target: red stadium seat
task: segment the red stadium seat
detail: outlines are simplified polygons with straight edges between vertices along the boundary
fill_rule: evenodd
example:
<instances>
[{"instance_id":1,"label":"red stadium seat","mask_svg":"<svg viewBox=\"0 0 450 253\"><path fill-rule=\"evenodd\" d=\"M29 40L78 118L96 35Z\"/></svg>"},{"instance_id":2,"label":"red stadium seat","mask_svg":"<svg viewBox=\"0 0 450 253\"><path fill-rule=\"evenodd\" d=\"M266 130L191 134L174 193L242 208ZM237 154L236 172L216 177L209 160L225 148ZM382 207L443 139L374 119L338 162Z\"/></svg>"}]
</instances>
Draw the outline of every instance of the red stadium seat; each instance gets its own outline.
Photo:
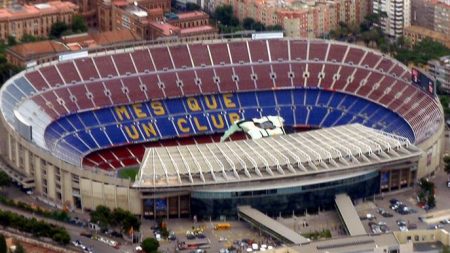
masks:
<instances>
[{"instance_id":1,"label":"red stadium seat","mask_svg":"<svg viewBox=\"0 0 450 253\"><path fill-rule=\"evenodd\" d=\"M248 49L247 48L247 44L244 42L231 42L233 43L228 43L229 48L231 57L234 64L246 63L250 62Z\"/></svg>"},{"instance_id":2,"label":"red stadium seat","mask_svg":"<svg viewBox=\"0 0 450 253\"><path fill-rule=\"evenodd\" d=\"M110 55L105 55L107 56L102 56L94 57L94 62L98 71L99 71L101 77L105 78L106 77L110 77L117 76L118 74L115 66Z\"/></svg>"},{"instance_id":3,"label":"red stadium seat","mask_svg":"<svg viewBox=\"0 0 450 253\"><path fill-rule=\"evenodd\" d=\"M342 62L344 58L345 54L347 50L348 46L344 45L336 44L331 43L329 49L327 61L332 62Z\"/></svg>"},{"instance_id":4,"label":"red stadium seat","mask_svg":"<svg viewBox=\"0 0 450 253\"><path fill-rule=\"evenodd\" d=\"M290 46L291 60L306 60L307 58L307 47L308 42L306 40L304 41L290 41Z\"/></svg>"},{"instance_id":5,"label":"red stadium seat","mask_svg":"<svg viewBox=\"0 0 450 253\"><path fill-rule=\"evenodd\" d=\"M58 69L64 80L64 83L78 82L81 81L81 77L79 76L78 71L75 67L74 63L70 61L66 61L68 62L59 63L61 64L56 65Z\"/></svg>"},{"instance_id":6,"label":"red stadium seat","mask_svg":"<svg viewBox=\"0 0 450 253\"><path fill-rule=\"evenodd\" d=\"M151 72L155 70L155 68L152 62L150 56L148 48L143 50L137 50L133 52L130 54L138 72L139 73L143 73L147 71Z\"/></svg>"},{"instance_id":7,"label":"red stadium seat","mask_svg":"<svg viewBox=\"0 0 450 253\"><path fill-rule=\"evenodd\" d=\"M25 74L25 76L28 80L34 87L37 91L41 91L41 90L50 88L50 87L43 78L40 72L38 71L32 71L34 72L29 72Z\"/></svg>"},{"instance_id":8,"label":"red stadium seat","mask_svg":"<svg viewBox=\"0 0 450 253\"><path fill-rule=\"evenodd\" d=\"M167 70L175 68L174 67L172 63L172 59L170 55L167 47L160 47L158 48L150 48L151 56L155 65L156 70L162 71Z\"/></svg>"},{"instance_id":9,"label":"red stadium seat","mask_svg":"<svg viewBox=\"0 0 450 253\"><path fill-rule=\"evenodd\" d=\"M271 59L272 62L276 62L280 59L286 60L285 61L289 59L288 42L289 41L283 40L269 40L268 42L269 44Z\"/></svg>"},{"instance_id":10,"label":"red stadium seat","mask_svg":"<svg viewBox=\"0 0 450 253\"><path fill-rule=\"evenodd\" d=\"M187 45L188 47L195 67L208 66L212 65L211 64L211 60L209 56L208 48L206 45L200 44L193 44L191 45Z\"/></svg>"},{"instance_id":11,"label":"red stadium seat","mask_svg":"<svg viewBox=\"0 0 450 253\"><path fill-rule=\"evenodd\" d=\"M97 79L99 76L95 66L91 58L83 58L81 59L77 59L74 61L79 72L83 80Z\"/></svg>"},{"instance_id":12,"label":"red stadium seat","mask_svg":"<svg viewBox=\"0 0 450 253\"><path fill-rule=\"evenodd\" d=\"M203 93L215 93L219 91L218 85L214 82L214 72L212 68L207 68L203 69L200 69L196 70L197 78L201 81L201 85L200 86ZM219 80L222 81L222 79Z\"/></svg>"},{"instance_id":13,"label":"red stadium seat","mask_svg":"<svg viewBox=\"0 0 450 253\"><path fill-rule=\"evenodd\" d=\"M170 52L174 63L176 68L181 69L184 67L188 67L191 68L192 66L191 56L190 55L188 49L186 45L179 45L171 47L170 48Z\"/></svg>"},{"instance_id":14,"label":"red stadium seat","mask_svg":"<svg viewBox=\"0 0 450 253\"><path fill-rule=\"evenodd\" d=\"M136 70L133 61L132 61L130 53L123 53L119 54L116 54L112 56L114 63L120 75L125 75L128 73L133 74L131 73L136 73Z\"/></svg>"},{"instance_id":15,"label":"red stadium seat","mask_svg":"<svg viewBox=\"0 0 450 253\"><path fill-rule=\"evenodd\" d=\"M209 47L208 45L211 56L213 63L213 65L217 65L215 66L221 65L221 63L225 64L229 64L230 62L230 56L228 52L228 49L227 44L221 43L217 43L219 44L210 44Z\"/></svg>"},{"instance_id":16,"label":"red stadium seat","mask_svg":"<svg viewBox=\"0 0 450 253\"><path fill-rule=\"evenodd\" d=\"M312 61L316 60L323 61L326 59L326 55L328 50L328 43L321 41L311 41L309 44L309 60Z\"/></svg>"},{"instance_id":17,"label":"red stadium seat","mask_svg":"<svg viewBox=\"0 0 450 253\"><path fill-rule=\"evenodd\" d=\"M40 68L39 70L44 78L50 86L55 87L58 85L62 86L63 84L64 86L64 82L61 78L55 66L47 66L49 67Z\"/></svg>"},{"instance_id":18,"label":"red stadium seat","mask_svg":"<svg viewBox=\"0 0 450 253\"><path fill-rule=\"evenodd\" d=\"M251 57L251 61L255 63L260 61L264 61L265 62L269 61L268 51L265 40L252 40L254 41L249 41L248 44L250 52Z\"/></svg>"},{"instance_id":19,"label":"red stadium seat","mask_svg":"<svg viewBox=\"0 0 450 253\"><path fill-rule=\"evenodd\" d=\"M372 52L368 52L365 57L361 63L362 66L366 66L366 65L370 68L374 68L377 64L381 58L381 56Z\"/></svg>"},{"instance_id":20,"label":"red stadium seat","mask_svg":"<svg viewBox=\"0 0 450 253\"><path fill-rule=\"evenodd\" d=\"M362 59L364 55L364 51L362 49L353 47L350 47L345 59L344 58L344 63L350 64L350 63L357 66Z\"/></svg>"},{"instance_id":21,"label":"red stadium seat","mask_svg":"<svg viewBox=\"0 0 450 253\"><path fill-rule=\"evenodd\" d=\"M257 89L263 89L265 90L274 88L273 79L271 79L272 69L271 71L270 65L262 64L255 64L257 65L253 65L253 73L256 74L252 77L256 78L256 85Z\"/></svg>"}]
</instances>

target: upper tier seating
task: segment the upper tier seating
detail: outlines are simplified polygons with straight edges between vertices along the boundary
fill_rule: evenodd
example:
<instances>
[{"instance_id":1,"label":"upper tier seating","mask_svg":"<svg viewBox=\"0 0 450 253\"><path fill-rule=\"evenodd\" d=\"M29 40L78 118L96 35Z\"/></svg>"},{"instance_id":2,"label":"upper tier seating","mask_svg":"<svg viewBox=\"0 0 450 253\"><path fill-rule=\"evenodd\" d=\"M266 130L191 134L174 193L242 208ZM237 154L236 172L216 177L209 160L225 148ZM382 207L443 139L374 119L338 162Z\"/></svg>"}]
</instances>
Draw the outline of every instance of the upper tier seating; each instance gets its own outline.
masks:
<instances>
[{"instance_id":1,"label":"upper tier seating","mask_svg":"<svg viewBox=\"0 0 450 253\"><path fill-rule=\"evenodd\" d=\"M184 136L213 133L211 118L195 122L193 116L186 116L186 112L159 119L153 122L148 118L124 122L118 120L109 107L153 100L165 100L201 94L234 93L251 92L255 90L275 92L299 92L300 97L293 98L291 103L281 105L277 100L260 100L259 95L254 95L258 104L246 106L243 100L235 101L237 107L229 112L237 113L244 117L258 117L270 114L280 114L293 126L319 127L356 122L403 135L416 143L426 140L443 120L439 104L436 99L410 83L410 71L401 64L374 51L342 43L318 40L243 40L237 41L142 48L111 54L102 54L37 68L11 79L4 90L2 100L3 111L8 121L14 122L14 110L41 123L32 129L46 137L47 148L54 152L56 143L67 151L73 150L77 153L84 154L113 145L145 141L123 133L124 126L132 133L144 131L140 124L152 124L158 127L156 138L168 136ZM360 96L405 119L406 123L395 127L388 118L380 116L381 109L368 106L368 111L348 111L353 109L350 98L345 99L336 95L324 95L327 90ZM34 112L27 113L21 106L25 100L29 100L44 113L44 118ZM181 124L190 128L183 132L174 125L181 117L186 118ZM83 114L92 110L90 121L86 123ZM99 115L100 110L112 112L111 116ZM72 122L75 114L81 122ZM68 131L65 136L61 135L61 131ZM200 127L207 125L207 131Z\"/></svg>"}]
</instances>

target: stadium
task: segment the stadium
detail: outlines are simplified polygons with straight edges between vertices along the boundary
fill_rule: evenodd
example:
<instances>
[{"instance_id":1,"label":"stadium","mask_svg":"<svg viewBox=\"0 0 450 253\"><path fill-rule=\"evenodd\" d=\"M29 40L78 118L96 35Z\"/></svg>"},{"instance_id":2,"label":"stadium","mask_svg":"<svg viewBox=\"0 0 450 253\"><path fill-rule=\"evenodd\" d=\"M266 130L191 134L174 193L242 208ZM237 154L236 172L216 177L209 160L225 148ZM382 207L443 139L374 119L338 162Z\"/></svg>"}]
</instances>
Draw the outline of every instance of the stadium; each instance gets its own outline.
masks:
<instances>
[{"instance_id":1,"label":"stadium","mask_svg":"<svg viewBox=\"0 0 450 253\"><path fill-rule=\"evenodd\" d=\"M63 207L90 210L101 204L111 207L120 207L149 218L198 216L218 218L236 216L236 205L251 205L268 214L290 213L331 206L337 193L345 192L353 198L362 198L410 187L421 177L433 175L439 166L444 125L443 112L431 81L393 59L370 49L334 41L295 39L230 39L184 44L174 42L166 45L144 45L87 54L81 57L68 54L59 61L29 68L7 81L1 89L2 137L1 153L8 173L26 189L31 189L43 199ZM284 135L255 140L242 133L232 134L229 140L220 143L220 137L236 120L268 117L277 116L284 120ZM136 178L122 178L117 175L125 168L140 168Z\"/></svg>"}]
</instances>

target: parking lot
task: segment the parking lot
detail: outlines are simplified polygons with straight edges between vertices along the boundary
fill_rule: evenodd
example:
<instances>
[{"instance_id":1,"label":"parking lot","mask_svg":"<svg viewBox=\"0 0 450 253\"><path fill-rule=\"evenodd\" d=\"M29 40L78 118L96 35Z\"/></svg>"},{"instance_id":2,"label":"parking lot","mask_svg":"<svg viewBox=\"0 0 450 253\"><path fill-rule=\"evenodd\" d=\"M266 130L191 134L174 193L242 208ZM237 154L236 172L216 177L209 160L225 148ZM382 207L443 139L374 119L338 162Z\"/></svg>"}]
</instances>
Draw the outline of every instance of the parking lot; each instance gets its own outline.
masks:
<instances>
[{"instance_id":1,"label":"parking lot","mask_svg":"<svg viewBox=\"0 0 450 253\"><path fill-rule=\"evenodd\" d=\"M213 222L199 222L195 223L191 220L185 219L171 219L167 221L167 226L168 230L174 233L177 239L172 240L160 240L160 252L176 252L177 243L183 242L209 241L209 245L206 249L207 252L226 252L223 250L232 246L237 247L241 247L245 252L247 247L251 247L251 243L257 243L259 246L264 244L272 247L276 246L276 243L252 228L244 222L239 221ZM142 227L143 229L144 237L155 237L151 227L155 225L152 221L144 222ZM188 240L185 232L194 230L198 228L202 228L202 233L204 237ZM232 226L229 229L215 230L214 226L219 223L228 223ZM185 250L182 252L189 252L193 250Z\"/></svg>"},{"instance_id":2,"label":"parking lot","mask_svg":"<svg viewBox=\"0 0 450 253\"><path fill-rule=\"evenodd\" d=\"M358 204L356 207L358 214L362 219L363 224L367 232L372 233L377 233L393 231L404 231L412 229L424 229L443 228L448 230L450 226L449 224L435 223L437 224L428 224L419 220L419 217L430 212L434 212L441 210L450 209L450 199L448 195L444 196L437 195L437 207L430 210L428 212L422 208L418 207L415 198L415 191L412 189L406 191L370 201ZM445 194L441 190L441 195Z\"/></svg>"}]
</instances>

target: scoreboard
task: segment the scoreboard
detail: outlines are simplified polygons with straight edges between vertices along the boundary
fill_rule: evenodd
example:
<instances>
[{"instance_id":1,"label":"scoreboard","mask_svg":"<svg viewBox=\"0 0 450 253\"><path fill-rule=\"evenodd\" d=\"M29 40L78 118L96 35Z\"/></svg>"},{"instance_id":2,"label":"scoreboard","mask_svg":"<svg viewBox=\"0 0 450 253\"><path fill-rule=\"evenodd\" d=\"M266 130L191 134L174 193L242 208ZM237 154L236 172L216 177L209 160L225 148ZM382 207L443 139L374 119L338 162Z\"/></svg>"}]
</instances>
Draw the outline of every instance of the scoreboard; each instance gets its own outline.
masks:
<instances>
[{"instance_id":1,"label":"scoreboard","mask_svg":"<svg viewBox=\"0 0 450 253\"><path fill-rule=\"evenodd\" d=\"M422 71L416 68L412 68L412 73L411 71L412 77L412 82L427 93L431 95L432 96L436 96L436 85L434 79L430 77Z\"/></svg>"}]
</instances>

